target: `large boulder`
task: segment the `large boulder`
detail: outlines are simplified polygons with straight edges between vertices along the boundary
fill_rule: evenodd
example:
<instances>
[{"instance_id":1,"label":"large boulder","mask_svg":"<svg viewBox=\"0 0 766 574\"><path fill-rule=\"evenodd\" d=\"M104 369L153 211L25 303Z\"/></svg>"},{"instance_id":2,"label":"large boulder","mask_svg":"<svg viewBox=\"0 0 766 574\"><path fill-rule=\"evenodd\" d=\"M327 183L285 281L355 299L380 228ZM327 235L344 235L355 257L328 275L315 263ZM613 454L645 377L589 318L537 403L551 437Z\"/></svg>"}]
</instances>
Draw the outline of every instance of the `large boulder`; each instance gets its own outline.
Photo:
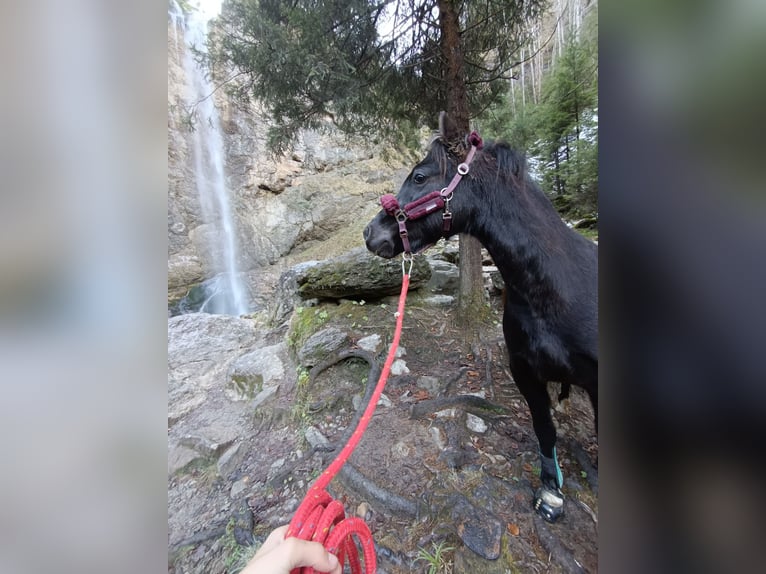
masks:
<instances>
[{"instance_id":1,"label":"large boulder","mask_svg":"<svg viewBox=\"0 0 766 574\"><path fill-rule=\"evenodd\" d=\"M312 367L332 353L335 352L348 345L350 341L348 334L334 327L330 327L321 330L310 336L298 351L297 355L300 364L306 367Z\"/></svg>"},{"instance_id":2,"label":"large boulder","mask_svg":"<svg viewBox=\"0 0 766 574\"><path fill-rule=\"evenodd\" d=\"M302 271L295 279L298 286L298 293L304 298L347 298L358 297L374 299L389 295L394 295L400 293L402 278L402 259L383 259L372 254L362 246L341 256L318 263ZM427 283L431 275L431 267L424 257L416 257L413 263L409 288L415 289Z\"/></svg>"}]
</instances>

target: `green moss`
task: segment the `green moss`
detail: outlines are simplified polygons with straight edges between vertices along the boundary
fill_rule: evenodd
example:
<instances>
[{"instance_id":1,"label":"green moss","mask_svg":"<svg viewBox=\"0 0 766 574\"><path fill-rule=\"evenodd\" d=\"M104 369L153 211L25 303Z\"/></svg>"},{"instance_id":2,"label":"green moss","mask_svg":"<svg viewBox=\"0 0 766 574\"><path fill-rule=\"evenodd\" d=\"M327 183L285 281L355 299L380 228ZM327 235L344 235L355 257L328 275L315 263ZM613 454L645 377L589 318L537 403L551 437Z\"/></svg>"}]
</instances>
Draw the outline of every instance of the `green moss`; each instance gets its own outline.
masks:
<instances>
[{"instance_id":1,"label":"green moss","mask_svg":"<svg viewBox=\"0 0 766 574\"><path fill-rule=\"evenodd\" d=\"M292 317L287 336L287 342L290 349L294 352L301 346L310 335L318 331L327 321L329 317L329 313L325 310L319 307L312 308L298 307Z\"/></svg>"},{"instance_id":2,"label":"green moss","mask_svg":"<svg viewBox=\"0 0 766 574\"><path fill-rule=\"evenodd\" d=\"M253 398L260 392L263 390L263 386L264 380L261 374L250 375L234 374L231 378L231 384L239 395L244 397Z\"/></svg>"},{"instance_id":3,"label":"green moss","mask_svg":"<svg viewBox=\"0 0 766 574\"><path fill-rule=\"evenodd\" d=\"M311 400L309 392L309 388L310 378L309 371L303 368L299 368L296 386L295 401L291 413L291 419L295 422L299 422L306 423L309 415L309 407ZM299 433L301 437L304 433Z\"/></svg>"},{"instance_id":4,"label":"green moss","mask_svg":"<svg viewBox=\"0 0 766 574\"><path fill-rule=\"evenodd\" d=\"M514 557L511 551L510 535L504 533L501 539L501 554L499 559L505 565L507 574L522 574L522 571L516 566Z\"/></svg>"},{"instance_id":5,"label":"green moss","mask_svg":"<svg viewBox=\"0 0 766 574\"><path fill-rule=\"evenodd\" d=\"M219 478L217 467L216 460L208 457L200 457L193 460L176 473L180 475L189 475L194 477L203 488L210 488Z\"/></svg>"},{"instance_id":6,"label":"green moss","mask_svg":"<svg viewBox=\"0 0 766 574\"><path fill-rule=\"evenodd\" d=\"M575 228L575 232L576 231L585 237L589 239L594 241L598 241L599 234L598 229L594 228Z\"/></svg>"}]
</instances>

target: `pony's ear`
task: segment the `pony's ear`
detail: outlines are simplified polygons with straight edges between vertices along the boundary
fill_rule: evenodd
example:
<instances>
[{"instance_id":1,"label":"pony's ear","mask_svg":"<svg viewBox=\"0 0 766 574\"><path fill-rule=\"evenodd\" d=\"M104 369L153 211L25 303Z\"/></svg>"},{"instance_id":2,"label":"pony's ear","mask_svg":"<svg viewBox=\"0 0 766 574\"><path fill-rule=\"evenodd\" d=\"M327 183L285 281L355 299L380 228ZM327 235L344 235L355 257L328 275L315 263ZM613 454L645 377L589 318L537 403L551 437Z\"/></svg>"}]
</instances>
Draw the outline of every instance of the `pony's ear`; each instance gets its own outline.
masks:
<instances>
[{"instance_id":1,"label":"pony's ear","mask_svg":"<svg viewBox=\"0 0 766 574\"><path fill-rule=\"evenodd\" d=\"M453 120L448 115L445 111L441 111L439 117L439 128L440 136L446 143L455 143L462 140L462 136Z\"/></svg>"}]
</instances>

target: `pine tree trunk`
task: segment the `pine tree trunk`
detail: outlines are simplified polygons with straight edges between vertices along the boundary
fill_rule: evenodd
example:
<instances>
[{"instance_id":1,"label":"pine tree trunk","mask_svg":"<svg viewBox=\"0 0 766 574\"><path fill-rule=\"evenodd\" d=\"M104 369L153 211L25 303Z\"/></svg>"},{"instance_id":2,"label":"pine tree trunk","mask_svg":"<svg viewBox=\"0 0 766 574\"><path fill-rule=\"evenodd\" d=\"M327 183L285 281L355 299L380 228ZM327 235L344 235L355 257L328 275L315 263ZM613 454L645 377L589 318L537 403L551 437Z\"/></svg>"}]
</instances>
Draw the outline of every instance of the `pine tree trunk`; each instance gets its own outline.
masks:
<instances>
[{"instance_id":1,"label":"pine tree trunk","mask_svg":"<svg viewBox=\"0 0 766 574\"><path fill-rule=\"evenodd\" d=\"M438 0L441 35L441 49L446 65L447 97L447 111L455 122L458 128L467 134L469 130L469 114L467 92L464 73L464 59L460 37L459 17L457 3L453 0ZM461 234L459 252L459 290L458 321L465 325L469 325L480 316L484 305L484 293L482 277L482 266L481 245L475 238Z\"/></svg>"}]
</instances>

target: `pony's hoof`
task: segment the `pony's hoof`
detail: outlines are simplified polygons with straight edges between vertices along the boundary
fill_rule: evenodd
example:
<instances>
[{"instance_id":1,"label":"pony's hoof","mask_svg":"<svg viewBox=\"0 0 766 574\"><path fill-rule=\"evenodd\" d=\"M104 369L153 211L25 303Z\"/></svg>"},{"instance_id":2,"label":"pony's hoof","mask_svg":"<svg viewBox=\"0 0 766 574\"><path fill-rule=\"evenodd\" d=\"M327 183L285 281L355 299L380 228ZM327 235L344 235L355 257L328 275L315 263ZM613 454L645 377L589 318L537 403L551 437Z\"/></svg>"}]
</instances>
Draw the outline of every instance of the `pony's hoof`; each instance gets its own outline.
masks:
<instances>
[{"instance_id":1,"label":"pony's hoof","mask_svg":"<svg viewBox=\"0 0 766 574\"><path fill-rule=\"evenodd\" d=\"M535 494L534 503L534 507L538 514L544 518L547 522L554 523L563 515L564 497L560 490L554 491L545 487L540 487Z\"/></svg>"}]
</instances>

